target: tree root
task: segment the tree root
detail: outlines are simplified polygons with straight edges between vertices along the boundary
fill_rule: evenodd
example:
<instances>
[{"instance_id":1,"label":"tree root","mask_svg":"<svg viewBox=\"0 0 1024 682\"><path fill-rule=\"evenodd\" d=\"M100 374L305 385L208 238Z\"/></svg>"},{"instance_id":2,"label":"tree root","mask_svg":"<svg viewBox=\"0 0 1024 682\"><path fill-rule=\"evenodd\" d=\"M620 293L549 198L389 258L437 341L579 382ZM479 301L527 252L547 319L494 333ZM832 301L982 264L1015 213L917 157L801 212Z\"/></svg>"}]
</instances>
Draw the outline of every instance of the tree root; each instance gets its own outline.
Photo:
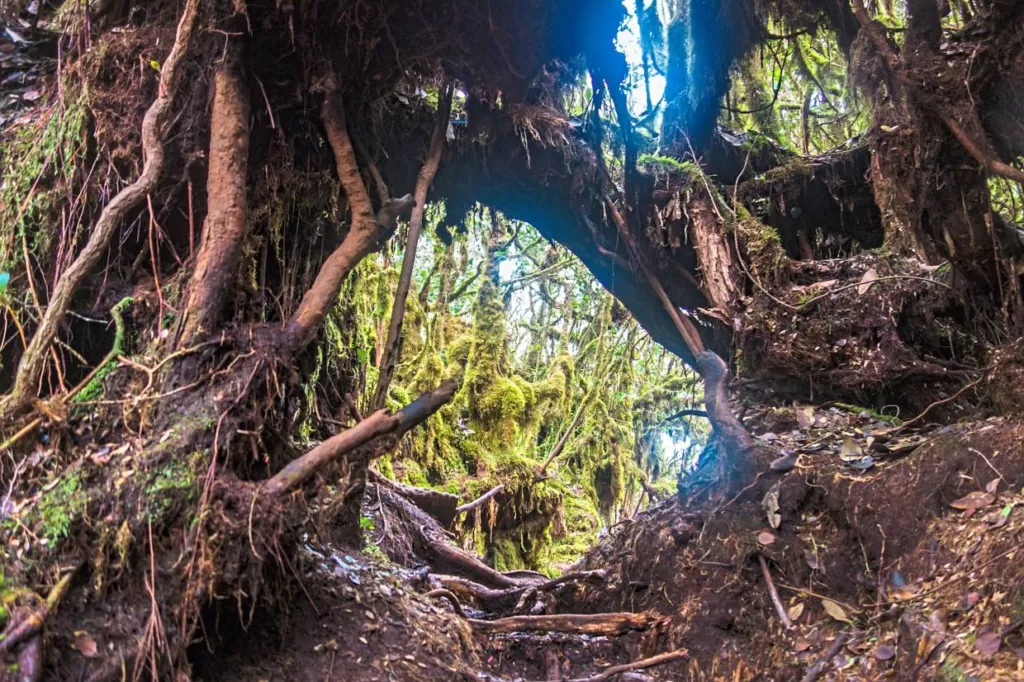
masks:
<instances>
[{"instance_id":1,"label":"tree root","mask_svg":"<svg viewBox=\"0 0 1024 682\"><path fill-rule=\"evenodd\" d=\"M456 596L450 591L446 589L436 589L424 594L425 597L430 598L438 597L443 598L449 602L457 614L463 618L468 618L461 604Z\"/></svg>"},{"instance_id":2,"label":"tree root","mask_svg":"<svg viewBox=\"0 0 1024 682\"><path fill-rule=\"evenodd\" d=\"M78 287L100 262L123 218L155 190L164 166L165 153L163 148L164 126L167 122L176 93L178 68L187 51L199 9L199 0L187 0L177 30L175 41L161 69L158 95L145 114L142 126L143 168L139 177L115 196L102 211L83 249L57 281L36 332L20 360L11 392L0 404L0 415L9 417L27 407L35 393L50 345L57 334L60 323Z\"/></svg>"},{"instance_id":3,"label":"tree root","mask_svg":"<svg viewBox=\"0 0 1024 682\"><path fill-rule=\"evenodd\" d=\"M0 642L0 653L8 652L15 647L41 633L47 617L56 607L66 592L74 575L75 571L71 571L61 578L38 609L31 610L20 619L12 619L12 623L7 627Z\"/></svg>"},{"instance_id":4,"label":"tree root","mask_svg":"<svg viewBox=\"0 0 1024 682\"><path fill-rule=\"evenodd\" d=\"M490 621L473 619L469 619L470 625L478 632L485 634L504 634L527 631L543 631L600 636L614 636L624 634L628 632L647 629L661 620L661 616L645 612L641 613L621 612L619 613L534 615L513 616Z\"/></svg>"}]
</instances>

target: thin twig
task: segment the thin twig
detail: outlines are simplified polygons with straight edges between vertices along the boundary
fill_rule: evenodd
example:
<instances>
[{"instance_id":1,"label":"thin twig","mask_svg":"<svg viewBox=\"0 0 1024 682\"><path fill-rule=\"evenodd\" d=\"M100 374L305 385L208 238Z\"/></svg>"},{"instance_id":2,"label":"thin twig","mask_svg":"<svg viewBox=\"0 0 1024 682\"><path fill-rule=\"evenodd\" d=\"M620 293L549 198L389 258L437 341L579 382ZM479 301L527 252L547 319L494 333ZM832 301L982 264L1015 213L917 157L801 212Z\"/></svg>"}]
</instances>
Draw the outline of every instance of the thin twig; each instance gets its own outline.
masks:
<instances>
[{"instance_id":1,"label":"thin twig","mask_svg":"<svg viewBox=\"0 0 1024 682\"><path fill-rule=\"evenodd\" d=\"M924 418L932 409L941 405L951 402L968 390L981 382L984 378L984 375L978 379L964 386L950 397L936 401L931 404L927 407L917 416L899 425L896 430L902 430Z\"/></svg>"},{"instance_id":2,"label":"thin twig","mask_svg":"<svg viewBox=\"0 0 1024 682\"><path fill-rule=\"evenodd\" d=\"M791 630L794 626L787 613L772 579L768 565L763 555L758 554L758 561L772 601L778 616L786 630Z\"/></svg>"},{"instance_id":3,"label":"thin twig","mask_svg":"<svg viewBox=\"0 0 1024 682\"><path fill-rule=\"evenodd\" d=\"M641 669L645 669L689 658L688 650L679 649L674 651L661 654L629 663L610 667L601 673L590 677L573 679L569 682L602 682L622 673Z\"/></svg>"}]
</instances>

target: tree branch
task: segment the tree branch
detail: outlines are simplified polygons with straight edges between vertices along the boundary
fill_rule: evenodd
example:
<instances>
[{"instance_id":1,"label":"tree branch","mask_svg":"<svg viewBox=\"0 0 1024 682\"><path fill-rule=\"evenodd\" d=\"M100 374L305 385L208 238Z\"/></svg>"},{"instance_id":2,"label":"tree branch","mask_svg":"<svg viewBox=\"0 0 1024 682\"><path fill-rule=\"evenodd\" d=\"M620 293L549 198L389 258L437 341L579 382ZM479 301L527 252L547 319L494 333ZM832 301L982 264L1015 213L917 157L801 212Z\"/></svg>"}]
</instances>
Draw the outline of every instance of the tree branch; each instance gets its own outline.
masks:
<instances>
[{"instance_id":1,"label":"tree branch","mask_svg":"<svg viewBox=\"0 0 1024 682\"><path fill-rule=\"evenodd\" d=\"M493 488L482 496L471 502L457 507L456 512L462 514L478 508L499 493L505 488L504 484L500 484Z\"/></svg>"},{"instance_id":2,"label":"tree branch","mask_svg":"<svg viewBox=\"0 0 1024 682\"><path fill-rule=\"evenodd\" d=\"M446 380L435 390L422 394L417 400L392 415L380 409L355 426L321 443L305 454L291 462L264 485L263 492L270 496L278 496L286 493L301 485L328 464L337 460L356 449L383 435L400 436L425 420L453 398L457 388L456 382Z\"/></svg>"},{"instance_id":3,"label":"tree branch","mask_svg":"<svg viewBox=\"0 0 1024 682\"><path fill-rule=\"evenodd\" d=\"M380 363L378 381L371 404L371 408L378 409L384 405L398 359L400 348L400 338L408 294L410 289L419 237L424 219L427 193L437 172L444 149L454 90L454 82L450 78L442 85L431 140L426 159L418 174L414 193L415 205L412 210L408 228L408 239L405 249L400 277L395 294L384 352Z\"/></svg>"},{"instance_id":4,"label":"tree branch","mask_svg":"<svg viewBox=\"0 0 1024 682\"><path fill-rule=\"evenodd\" d=\"M618 613L533 615L514 616L490 621L472 619L468 620L474 630L486 634L503 634L527 631L540 631L559 632L597 636L613 636L646 629L660 619L657 615L645 612L639 613L622 612Z\"/></svg>"}]
</instances>

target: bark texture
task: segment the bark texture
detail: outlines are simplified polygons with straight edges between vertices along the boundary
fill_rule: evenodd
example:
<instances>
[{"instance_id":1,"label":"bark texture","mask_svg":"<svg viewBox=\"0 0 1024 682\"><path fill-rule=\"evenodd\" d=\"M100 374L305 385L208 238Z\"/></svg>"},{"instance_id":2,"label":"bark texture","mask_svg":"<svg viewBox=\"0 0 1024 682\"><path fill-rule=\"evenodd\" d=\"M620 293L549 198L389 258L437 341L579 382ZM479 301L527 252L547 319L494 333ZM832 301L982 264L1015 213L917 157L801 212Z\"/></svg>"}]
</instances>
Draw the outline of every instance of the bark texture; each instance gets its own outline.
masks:
<instances>
[{"instance_id":1,"label":"bark texture","mask_svg":"<svg viewBox=\"0 0 1024 682\"><path fill-rule=\"evenodd\" d=\"M221 321L226 297L232 290L238 274L246 228L247 170L249 147L249 95L240 67L240 47L234 38L227 59L215 70L207 188L208 210L185 305L182 315L180 345L187 346L197 338L215 330Z\"/></svg>"}]
</instances>

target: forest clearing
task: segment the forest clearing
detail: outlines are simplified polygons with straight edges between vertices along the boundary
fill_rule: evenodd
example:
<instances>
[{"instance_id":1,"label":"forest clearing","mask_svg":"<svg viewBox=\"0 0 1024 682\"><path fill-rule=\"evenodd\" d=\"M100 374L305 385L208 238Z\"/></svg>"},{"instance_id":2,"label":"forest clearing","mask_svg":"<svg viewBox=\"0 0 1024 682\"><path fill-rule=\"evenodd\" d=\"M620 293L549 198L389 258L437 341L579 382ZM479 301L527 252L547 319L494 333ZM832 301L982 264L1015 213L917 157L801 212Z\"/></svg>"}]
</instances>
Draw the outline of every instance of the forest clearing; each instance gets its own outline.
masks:
<instances>
[{"instance_id":1,"label":"forest clearing","mask_svg":"<svg viewBox=\"0 0 1024 682\"><path fill-rule=\"evenodd\" d=\"M1024 680L1024 1L995 0L0 0L0 682L55 680L513 682Z\"/></svg>"}]
</instances>

